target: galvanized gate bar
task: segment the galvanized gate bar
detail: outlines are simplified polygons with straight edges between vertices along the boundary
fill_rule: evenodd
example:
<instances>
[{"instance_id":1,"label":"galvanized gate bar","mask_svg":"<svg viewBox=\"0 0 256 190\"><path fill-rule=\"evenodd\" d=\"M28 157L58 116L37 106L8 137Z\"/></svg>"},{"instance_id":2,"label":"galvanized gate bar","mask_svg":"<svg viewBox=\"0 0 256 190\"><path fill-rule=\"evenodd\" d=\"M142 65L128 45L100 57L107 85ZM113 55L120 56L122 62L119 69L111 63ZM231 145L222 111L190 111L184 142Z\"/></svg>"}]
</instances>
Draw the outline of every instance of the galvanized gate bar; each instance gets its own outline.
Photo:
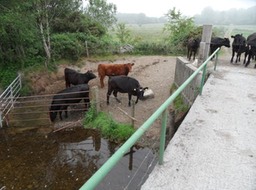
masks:
<instances>
[{"instance_id":1,"label":"galvanized gate bar","mask_svg":"<svg viewBox=\"0 0 256 190\"><path fill-rule=\"evenodd\" d=\"M7 114L9 113L13 106L15 102L17 97L19 96L19 92L21 88L22 83L21 82L21 76L19 73L18 75L13 81L0 96L0 128L2 128L3 124L3 122Z\"/></svg>"}]
</instances>

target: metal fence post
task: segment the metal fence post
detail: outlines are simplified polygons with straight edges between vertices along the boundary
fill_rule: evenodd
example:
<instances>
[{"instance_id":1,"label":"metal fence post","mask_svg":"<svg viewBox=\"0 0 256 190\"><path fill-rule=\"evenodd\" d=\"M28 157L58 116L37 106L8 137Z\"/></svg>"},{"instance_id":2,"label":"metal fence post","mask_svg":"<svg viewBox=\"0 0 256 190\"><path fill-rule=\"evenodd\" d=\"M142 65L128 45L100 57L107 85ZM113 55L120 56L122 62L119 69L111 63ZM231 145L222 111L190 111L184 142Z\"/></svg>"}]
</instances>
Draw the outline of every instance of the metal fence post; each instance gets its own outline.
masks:
<instances>
[{"instance_id":1,"label":"metal fence post","mask_svg":"<svg viewBox=\"0 0 256 190\"><path fill-rule=\"evenodd\" d=\"M164 150L165 146L166 137L166 133L167 117L167 109L164 109L166 110L162 113L162 117L161 121L162 123L161 130L160 143L159 158L159 164L162 165L163 163Z\"/></svg>"},{"instance_id":2,"label":"metal fence post","mask_svg":"<svg viewBox=\"0 0 256 190\"><path fill-rule=\"evenodd\" d=\"M200 96L202 93L202 92L204 84L206 73L206 69L207 65L205 65L203 69L202 80L201 78L200 92Z\"/></svg>"},{"instance_id":3,"label":"metal fence post","mask_svg":"<svg viewBox=\"0 0 256 190\"><path fill-rule=\"evenodd\" d=\"M219 50L216 54L216 57L214 66L214 70L216 70L216 68L218 60Z\"/></svg>"}]
</instances>

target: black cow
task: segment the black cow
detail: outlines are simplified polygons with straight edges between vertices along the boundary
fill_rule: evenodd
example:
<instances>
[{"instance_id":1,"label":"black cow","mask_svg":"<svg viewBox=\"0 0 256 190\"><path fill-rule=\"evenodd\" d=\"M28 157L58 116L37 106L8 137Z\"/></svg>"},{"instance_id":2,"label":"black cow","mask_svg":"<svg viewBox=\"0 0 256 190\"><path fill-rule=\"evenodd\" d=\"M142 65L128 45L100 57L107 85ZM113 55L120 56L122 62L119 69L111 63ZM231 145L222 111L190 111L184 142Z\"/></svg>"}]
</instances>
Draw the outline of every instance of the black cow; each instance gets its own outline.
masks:
<instances>
[{"instance_id":1,"label":"black cow","mask_svg":"<svg viewBox=\"0 0 256 190\"><path fill-rule=\"evenodd\" d=\"M214 37L211 39L210 50L210 54L212 54L217 48L221 48L223 46L228 47L229 49L230 45L230 40L227 38Z\"/></svg>"},{"instance_id":2,"label":"black cow","mask_svg":"<svg viewBox=\"0 0 256 190\"><path fill-rule=\"evenodd\" d=\"M254 57L256 56L256 33L254 33L250 35L247 38L247 51L245 55L245 61L244 59L245 65L246 68L250 63L250 60ZM248 59L246 62L247 54L248 55ZM256 63L254 67L255 69L256 67Z\"/></svg>"},{"instance_id":3,"label":"black cow","mask_svg":"<svg viewBox=\"0 0 256 190\"><path fill-rule=\"evenodd\" d=\"M75 85L82 84L88 84L89 81L97 77L96 76L91 70L89 70L85 73L78 73L78 72L74 70L69 68L65 68L64 71L66 86L66 88L70 87L71 84Z\"/></svg>"},{"instance_id":4,"label":"black cow","mask_svg":"<svg viewBox=\"0 0 256 190\"><path fill-rule=\"evenodd\" d=\"M193 53L193 60L195 60L195 56L198 50L200 44L200 40L199 38L195 38L191 37L193 38L189 38L187 45L187 57L190 62L191 58L191 57Z\"/></svg>"},{"instance_id":5,"label":"black cow","mask_svg":"<svg viewBox=\"0 0 256 190\"><path fill-rule=\"evenodd\" d=\"M83 99L84 99L85 105L87 109L90 105L89 94L89 88L88 84L81 84L79 85L73 86L60 91L55 95L53 97L49 111L50 119L52 122L56 119L58 111L60 120L62 120L62 111L65 111L65 117L67 118L67 107L73 104L78 103Z\"/></svg>"},{"instance_id":6,"label":"black cow","mask_svg":"<svg viewBox=\"0 0 256 190\"><path fill-rule=\"evenodd\" d=\"M137 97L135 104L136 103L138 102L138 99L142 99L144 95L144 91L149 88L148 87L142 88L144 87L141 87L138 81L134 78L122 75L118 76L109 77L108 84L107 100L107 104L109 104L109 97L113 91L113 94L118 102L120 102L121 101L117 98L117 94L118 92L123 93L128 93L128 97L129 101L128 105L131 106L131 103L130 103L132 95Z\"/></svg>"},{"instance_id":7,"label":"black cow","mask_svg":"<svg viewBox=\"0 0 256 190\"><path fill-rule=\"evenodd\" d=\"M234 38L232 45L232 56L230 62L233 63L233 59L235 55L235 53L237 54L235 63L237 63L238 60L240 63L240 58L242 53L246 52L247 49L246 44L246 40L244 36L241 35L243 34L236 34L234 37L232 34L231 38Z\"/></svg>"}]
</instances>

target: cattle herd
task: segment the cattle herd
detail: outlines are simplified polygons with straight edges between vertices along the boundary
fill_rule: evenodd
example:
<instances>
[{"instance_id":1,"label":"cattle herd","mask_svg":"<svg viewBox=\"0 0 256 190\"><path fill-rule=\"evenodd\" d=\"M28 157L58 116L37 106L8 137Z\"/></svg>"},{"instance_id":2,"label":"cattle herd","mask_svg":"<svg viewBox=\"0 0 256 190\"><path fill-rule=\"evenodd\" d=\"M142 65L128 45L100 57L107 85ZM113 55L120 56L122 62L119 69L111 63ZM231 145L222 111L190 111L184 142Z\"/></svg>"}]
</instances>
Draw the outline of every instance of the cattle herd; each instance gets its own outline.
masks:
<instances>
[{"instance_id":1,"label":"cattle herd","mask_svg":"<svg viewBox=\"0 0 256 190\"><path fill-rule=\"evenodd\" d=\"M232 54L230 62L233 63L234 59L235 55L236 56L235 61L235 63L239 62L241 56L244 52L244 59L243 63L245 67L247 67L252 59L256 60L256 33L253 33L246 38L241 34L232 35L231 38L233 38L232 47ZM188 40L187 45L187 57L190 61L193 53L193 59L195 59L195 55L197 52L200 45L200 38L193 38L193 37ZM230 48L230 41L228 38L214 37L211 39L210 48L210 54L212 54L217 48L221 48L223 46ZM256 67L256 63L254 67L255 69Z\"/></svg>"},{"instance_id":2,"label":"cattle herd","mask_svg":"<svg viewBox=\"0 0 256 190\"><path fill-rule=\"evenodd\" d=\"M60 91L55 95L53 97L49 110L50 119L52 122L56 119L58 112L60 120L62 120L62 112L65 111L65 117L68 117L67 110L68 106L79 103L83 99L85 103L85 109L88 109L90 105L89 92L89 87L88 82L91 80L96 78L96 75L90 70L85 73L80 73L74 70L69 68L64 68L64 75L66 87L67 88ZM117 97L118 92L128 94L128 106L131 106L131 97L136 96L137 98L135 103L137 103L139 98L143 100L144 92L148 87L142 88L139 81L134 78L127 76L132 69L133 63L126 63L124 64L98 64L98 75L100 80L100 84L101 88L104 88L104 80L105 76L109 77L108 83L107 98L107 104L109 104L109 98L112 93L117 101L120 102L120 101ZM239 62L240 58L243 53L245 54L243 63L246 68L249 64L251 59L256 59L256 33L253 33L246 38L241 34L232 35L231 38L233 38L232 47L232 56L230 61L232 64L236 53L235 63ZM230 42L228 38L212 37L210 45L210 55L218 48L224 46L230 48ZM188 50L187 53L188 60L191 60L192 54L194 60L200 44L200 38L192 38L188 40L187 47ZM256 68L256 63L254 67Z\"/></svg>"},{"instance_id":3,"label":"cattle herd","mask_svg":"<svg viewBox=\"0 0 256 190\"><path fill-rule=\"evenodd\" d=\"M64 68L64 74L66 89L61 90L57 94L53 96L51 104L49 110L49 114L51 122L54 122L59 112L59 119L62 120L62 112L65 111L65 117L68 117L67 111L67 107L78 103L83 99L85 103L85 110L87 110L90 106L89 87L88 82L91 80L96 78L96 75L90 70L85 73L80 73L74 70L69 68ZM117 101L120 102L120 101L117 97L117 92L123 93L127 93L129 101L127 106L131 106L131 99L132 95L137 97L135 104L139 99L143 99L144 91L149 88L147 87L144 88L140 86L139 81L134 78L127 76L132 69L133 63L127 63L123 64L98 64L98 75L100 79L100 84L101 88L104 88L104 80L105 76L109 77L108 83L107 100L107 104L109 104L109 97L112 93Z\"/></svg>"}]
</instances>

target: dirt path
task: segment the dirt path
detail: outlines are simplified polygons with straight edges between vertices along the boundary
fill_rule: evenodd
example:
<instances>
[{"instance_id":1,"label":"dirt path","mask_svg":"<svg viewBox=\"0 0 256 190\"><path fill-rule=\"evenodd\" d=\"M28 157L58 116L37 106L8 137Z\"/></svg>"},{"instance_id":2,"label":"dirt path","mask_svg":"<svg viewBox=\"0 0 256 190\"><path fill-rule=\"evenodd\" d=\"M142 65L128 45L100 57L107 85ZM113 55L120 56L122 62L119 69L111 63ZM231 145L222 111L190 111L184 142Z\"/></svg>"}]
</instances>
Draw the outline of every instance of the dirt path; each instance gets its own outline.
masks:
<instances>
[{"instance_id":1,"label":"dirt path","mask_svg":"<svg viewBox=\"0 0 256 190\"><path fill-rule=\"evenodd\" d=\"M128 75L135 78L140 82L141 86L150 88L154 93L154 98L138 102L135 106L135 127L137 128L141 126L156 110L170 95L170 89L174 79L175 68L176 62L176 57L170 56L143 56L139 57L130 57L119 59L112 63L127 63L131 62L135 63L132 70ZM124 94L118 93L118 96L122 103L119 103L115 100L113 95L111 95L110 100L110 105L106 105L106 101L107 85L108 77L104 79L105 87L100 89L100 82L98 77L97 78L89 82L90 87L97 86L99 90L100 104L100 108L102 111L107 112L117 121L127 123L131 123L131 119L126 115L123 112L125 112L131 115L131 107L128 106L128 95ZM55 82L47 86L44 93L54 93L65 88L64 84L63 71L66 66L62 65L59 69ZM159 136L160 130L160 120L157 120L150 129L146 133L146 137L152 140L157 140ZM98 76L97 69L98 64L104 62L88 62L84 60L80 62L85 66L80 67L82 68L72 67L81 72L85 72L88 70L92 70ZM135 100L135 96L131 99ZM83 118L83 115L79 116ZM120 111L120 109L124 111Z\"/></svg>"},{"instance_id":2,"label":"dirt path","mask_svg":"<svg viewBox=\"0 0 256 190\"><path fill-rule=\"evenodd\" d=\"M153 90L154 94L154 98L143 101L139 101L135 106L135 119L138 121L135 121L135 127L137 128L141 126L156 110L170 95L170 88L173 82L174 78L176 59L175 57L157 56L144 56L140 57L131 57L124 60L118 60L113 63L127 63L132 62L136 64L133 67L132 71L129 76L136 78L140 83L144 87L148 87ZM131 119L124 114L120 109L127 113L131 115L132 110L128 105L128 95L119 93L118 96L121 100L121 104L116 101L112 94L110 101L110 105L106 106L106 101L107 85L103 88L99 87L99 78L98 78L90 83L91 86L96 85L98 86L100 95L101 103L101 110L110 113L117 121L127 123L131 123ZM156 140L159 136L160 130L160 122L158 119L146 134L146 138L147 137L152 140ZM93 67L98 65L98 63L94 64L87 63L92 67L90 68L94 70ZM107 84L107 78L103 81ZM132 98L135 100L135 97Z\"/></svg>"},{"instance_id":3,"label":"dirt path","mask_svg":"<svg viewBox=\"0 0 256 190\"><path fill-rule=\"evenodd\" d=\"M174 79L176 61L176 57L172 56L142 56L140 57L130 57L122 58L110 63L127 63L131 62L135 63L131 72L129 75L137 79L143 87L148 87L153 90L155 97L144 101L140 101L135 106L135 127L137 128L141 126L157 109L170 95L170 89ZM100 88L100 82L98 77L89 82L90 87L98 86L100 101L100 107L102 111L107 112L117 121L127 123L131 123L131 119L124 114L121 110L131 115L131 107L128 106L128 95L118 93L118 96L121 101L120 105L111 94L110 105L106 106L106 101L107 85L103 88ZM57 81L46 86L44 93L51 94L55 93L65 88L65 84L64 80L63 71L65 67L71 67L73 66L62 65L55 77ZM159 137L161 124L159 118L146 133L145 137L151 141L155 141L156 143ZM85 72L88 70L92 70L97 76L97 67L99 63L109 63L107 62L90 62L82 59L81 63L82 67L72 67L81 72ZM231 48L226 48L224 47L219 57L219 63L232 66L234 65L229 63L231 52ZM82 113L78 116L71 113L74 117L72 118L76 120L83 117ZM106 77L103 83L107 84L108 78ZM238 64L235 66L242 66L242 64ZM39 81L44 81L40 79ZM41 86L37 84L36 86Z\"/></svg>"}]
</instances>

